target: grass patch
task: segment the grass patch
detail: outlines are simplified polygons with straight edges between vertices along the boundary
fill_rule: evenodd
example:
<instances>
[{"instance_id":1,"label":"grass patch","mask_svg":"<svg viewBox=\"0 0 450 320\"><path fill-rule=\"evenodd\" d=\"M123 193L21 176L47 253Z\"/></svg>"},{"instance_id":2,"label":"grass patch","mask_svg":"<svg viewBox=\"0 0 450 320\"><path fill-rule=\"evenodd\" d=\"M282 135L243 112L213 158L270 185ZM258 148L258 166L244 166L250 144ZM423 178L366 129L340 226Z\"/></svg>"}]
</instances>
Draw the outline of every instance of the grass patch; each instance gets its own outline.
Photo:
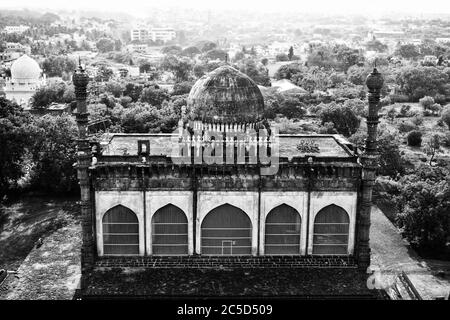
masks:
<instances>
[{"instance_id":1,"label":"grass patch","mask_svg":"<svg viewBox=\"0 0 450 320\"><path fill-rule=\"evenodd\" d=\"M20 200L14 200L0 206L0 268L13 270L17 269L28 254L33 248L39 238L44 238L53 232L65 226L71 222L79 220L80 214L79 206L74 198L62 198L56 199L37 197L27 197Z\"/></svg>"}]
</instances>

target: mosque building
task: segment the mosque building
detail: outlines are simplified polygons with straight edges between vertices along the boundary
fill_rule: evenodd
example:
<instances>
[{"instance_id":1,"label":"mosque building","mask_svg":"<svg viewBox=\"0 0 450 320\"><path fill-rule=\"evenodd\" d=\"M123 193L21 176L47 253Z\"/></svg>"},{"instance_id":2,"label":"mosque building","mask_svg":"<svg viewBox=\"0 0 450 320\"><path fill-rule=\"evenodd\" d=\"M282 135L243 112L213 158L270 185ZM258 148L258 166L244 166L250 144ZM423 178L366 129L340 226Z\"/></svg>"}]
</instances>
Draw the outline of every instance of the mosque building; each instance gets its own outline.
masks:
<instances>
[{"instance_id":1,"label":"mosque building","mask_svg":"<svg viewBox=\"0 0 450 320\"><path fill-rule=\"evenodd\" d=\"M39 87L45 84L45 78L39 65L35 60L25 54L13 62L11 69L11 78L7 78L5 81L4 91L6 98L17 103L22 106L27 106L29 103L31 98Z\"/></svg>"},{"instance_id":2,"label":"mosque building","mask_svg":"<svg viewBox=\"0 0 450 320\"><path fill-rule=\"evenodd\" d=\"M367 81L369 92L368 138L362 155L340 135L312 134L280 134L263 118L264 100L258 86L249 77L226 64L200 78L193 87L177 131L171 134L113 134L100 144L90 142L86 129L88 118L86 103L88 77L80 65L73 78L76 92L80 138L78 142L78 176L80 180L83 236L81 292L92 296L91 287L99 288L95 275L98 270L121 267L137 267L149 270L177 268L188 269L249 268L279 268L308 271L317 274L326 268L364 276L370 261L369 235L371 196L377 161L375 142L378 115L379 91L383 81L376 68Z\"/></svg>"}]
</instances>

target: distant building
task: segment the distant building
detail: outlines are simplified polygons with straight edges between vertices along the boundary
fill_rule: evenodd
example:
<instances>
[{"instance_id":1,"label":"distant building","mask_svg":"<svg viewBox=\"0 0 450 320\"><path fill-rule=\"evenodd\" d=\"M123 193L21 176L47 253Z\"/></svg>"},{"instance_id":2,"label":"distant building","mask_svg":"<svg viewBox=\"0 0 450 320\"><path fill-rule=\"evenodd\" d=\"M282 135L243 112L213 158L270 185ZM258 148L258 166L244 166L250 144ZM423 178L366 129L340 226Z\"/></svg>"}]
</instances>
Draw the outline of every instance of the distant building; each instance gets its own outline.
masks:
<instances>
[{"instance_id":1,"label":"distant building","mask_svg":"<svg viewBox=\"0 0 450 320\"><path fill-rule=\"evenodd\" d=\"M15 52L13 51L11 52L5 51L0 53L0 61L2 62L6 62L15 60L19 58L23 53L19 52Z\"/></svg>"},{"instance_id":2,"label":"distant building","mask_svg":"<svg viewBox=\"0 0 450 320\"><path fill-rule=\"evenodd\" d=\"M5 87L4 91L7 99L15 102L23 106L28 104L33 95L39 87L45 84L45 76L42 76L42 71L38 64L35 60L24 54L11 65L11 78L7 78L5 82Z\"/></svg>"},{"instance_id":3,"label":"distant building","mask_svg":"<svg viewBox=\"0 0 450 320\"><path fill-rule=\"evenodd\" d=\"M31 50L30 46L23 45L19 43L8 42L4 51L4 52L0 53L0 61L3 62L15 60L22 56L24 54L28 54L28 56L31 52Z\"/></svg>"},{"instance_id":4,"label":"distant building","mask_svg":"<svg viewBox=\"0 0 450 320\"><path fill-rule=\"evenodd\" d=\"M431 65L435 65L437 64L437 60L438 60L436 56L432 55L427 55L426 57L425 55L422 61L422 64Z\"/></svg>"},{"instance_id":5,"label":"distant building","mask_svg":"<svg viewBox=\"0 0 450 320\"><path fill-rule=\"evenodd\" d=\"M439 43L450 43L450 38L436 38L436 42Z\"/></svg>"},{"instance_id":6,"label":"distant building","mask_svg":"<svg viewBox=\"0 0 450 320\"><path fill-rule=\"evenodd\" d=\"M4 32L8 34L17 33L22 33L29 29L31 27L23 25L18 25L20 26L5 26L4 31Z\"/></svg>"},{"instance_id":7,"label":"distant building","mask_svg":"<svg viewBox=\"0 0 450 320\"><path fill-rule=\"evenodd\" d=\"M148 48L148 45L146 44L131 44L127 46L127 51L132 52L142 53L146 53Z\"/></svg>"},{"instance_id":8,"label":"distant building","mask_svg":"<svg viewBox=\"0 0 450 320\"><path fill-rule=\"evenodd\" d=\"M55 115L61 115L65 113L71 114L71 108L70 104L52 103L51 105L46 108L32 108L31 106L27 106L23 109L34 115L40 116L48 114Z\"/></svg>"},{"instance_id":9,"label":"distant building","mask_svg":"<svg viewBox=\"0 0 450 320\"><path fill-rule=\"evenodd\" d=\"M143 26L137 26L131 30L131 41L145 41L149 40L149 31L147 27Z\"/></svg>"},{"instance_id":10,"label":"distant building","mask_svg":"<svg viewBox=\"0 0 450 320\"><path fill-rule=\"evenodd\" d=\"M170 41L176 38L176 33L174 29L172 28L154 28L150 30L149 35L152 41L160 41L165 42Z\"/></svg>"},{"instance_id":11,"label":"distant building","mask_svg":"<svg viewBox=\"0 0 450 320\"><path fill-rule=\"evenodd\" d=\"M373 35L374 39L382 40L383 39L402 39L405 37L405 33L402 31L393 31L387 30L385 31L373 31Z\"/></svg>"},{"instance_id":12,"label":"distant building","mask_svg":"<svg viewBox=\"0 0 450 320\"><path fill-rule=\"evenodd\" d=\"M132 41L139 41L144 42L150 40L155 41L167 42L173 40L176 36L176 31L172 28L149 28L146 26L137 26L132 29L130 33Z\"/></svg>"}]
</instances>

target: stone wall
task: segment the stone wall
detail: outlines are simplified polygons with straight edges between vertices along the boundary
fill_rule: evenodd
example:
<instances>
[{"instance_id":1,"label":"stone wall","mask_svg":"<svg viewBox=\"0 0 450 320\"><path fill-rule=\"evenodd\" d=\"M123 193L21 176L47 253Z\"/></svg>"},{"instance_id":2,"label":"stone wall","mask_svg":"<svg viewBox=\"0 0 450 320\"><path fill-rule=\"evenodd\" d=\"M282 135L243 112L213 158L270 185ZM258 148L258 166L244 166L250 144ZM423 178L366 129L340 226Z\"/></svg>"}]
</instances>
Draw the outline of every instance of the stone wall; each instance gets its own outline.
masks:
<instances>
[{"instance_id":1,"label":"stone wall","mask_svg":"<svg viewBox=\"0 0 450 320\"><path fill-rule=\"evenodd\" d=\"M213 209L225 204L229 204L243 210L248 216L252 224L252 256L264 255L264 245L265 221L268 213L277 206L284 204L293 207L301 216L301 246L300 255L312 255L313 226L315 215L323 208L329 205L334 204L344 209L350 217L348 255L354 255L358 192L354 191L314 191L310 193L301 191L265 191L261 192L247 191L242 192L236 191L153 191L96 191L95 196L95 211L97 252L99 256L103 256L103 249L102 218L106 211L120 204L130 209L136 213L139 223L139 254L143 256L152 254L151 231L151 218L157 210L169 204L175 205L185 213L188 221L188 254L201 254L201 224L206 215ZM194 195L197 200L194 204Z\"/></svg>"}]
</instances>

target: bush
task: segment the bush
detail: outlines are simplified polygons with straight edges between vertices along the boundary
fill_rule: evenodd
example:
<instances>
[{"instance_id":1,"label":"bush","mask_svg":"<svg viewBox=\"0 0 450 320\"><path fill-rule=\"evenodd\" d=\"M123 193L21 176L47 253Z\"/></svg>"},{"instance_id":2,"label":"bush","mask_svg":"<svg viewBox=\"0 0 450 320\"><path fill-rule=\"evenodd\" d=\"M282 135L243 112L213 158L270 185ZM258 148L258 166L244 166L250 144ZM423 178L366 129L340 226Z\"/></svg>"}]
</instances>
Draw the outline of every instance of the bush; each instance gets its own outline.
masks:
<instances>
[{"instance_id":1,"label":"bush","mask_svg":"<svg viewBox=\"0 0 450 320\"><path fill-rule=\"evenodd\" d=\"M448 127L450 131L450 104L447 104L444 108L441 114L441 119Z\"/></svg>"},{"instance_id":2,"label":"bush","mask_svg":"<svg viewBox=\"0 0 450 320\"><path fill-rule=\"evenodd\" d=\"M344 102L344 106L347 106L351 108L355 113L357 115L361 117L366 117L368 114L368 107L365 101L364 101L360 99L349 99Z\"/></svg>"},{"instance_id":3,"label":"bush","mask_svg":"<svg viewBox=\"0 0 450 320\"><path fill-rule=\"evenodd\" d=\"M385 97L381 99L379 104L381 108L382 107L387 106L392 104L392 101L390 97L388 96Z\"/></svg>"},{"instance_id":4,"label":"bush","mask_svg":"<svg viewBox=\"0 0 450 320\"><path fill-rule=\"evenodd\" d=\"M442 104L446 102L446 96L442 94L436 94L434 97L434 101L437 103Z\"/></svg>"},{"instance_id":5,"label":"bush","mask_svg":"<svg viewBox=\"0 0 450 320\"><path fill-rule=\"evenodd\" d=\"M402 105L400 109L400 115L403 116L407 116L409 113L411 109L411 106L409 105Z\"/></svg>"},{"instance_id":6,"label":"bush","mask_svg":"<svg viewBox=\"0 0 450 320\"><path fill-rule=\"evenodd\" d=\"M441 136L441 142L443 146L448 147L450 148L450 132L445 133L447 134Z\"/></svg>"},{"instance_id":7,"label":"bush","mask_svg":"<svg viewBox=\"0 0 450 320\"><path fill-rule=\"evenodd\" d=\"M308 109L309 113L312 115L319 115L322 110L323 109L325 105L323 103L319 103L321 104L313 105L309 106Z\"/></svg>"},{"instance_id":8,"label":"bush","mask_svg":"<svg viewBox=\"0 0 450 320\"><path fill-rule=\"evenodd\" d=\"M428 96L425 96L425 97L419 100L420 104L424 109L424 113L423 111L424 116L440 115L439 114L442 109L442 107L439 103L435 103L435 101L432 97Z\"/></svg>"},{"instance_id":9,"label":"bush","mask_svg":"<svg viewBox=\"0 0 450 320\"><path fill-rule=\"evenodd\" d=\"M407 136L407 142L409 146L417 147L421 146L422 140L422 133L419 131L411 131Z\"/></svg>"},{"instance_id":10,"label":"bush","mask_svg":"<svg viewBox=\"0 0 450 320\"><path fill-rule=\"evenodd\" d=\"M433 104L430 108L430 111L435 115L439 115L442 110L442 106L438 103Z\"/></svg>"},{"instance_id":11,"label":"bush","mask_svg":"<svg viewBox=\"0 0 450 320\"><path fill-rule=\"evenodd\" d=\"M435 103L434 98L433 98L429 96L425 96L419 100L420 105L426 110L428 109Z\"/></svg>"},{"instance_id":12,"label":"bush","mask_svg":"<svg viewBox=\"0 0 450 320\"><path fill-rule=\"evenodd\" d=\"M412 131L416 129L417 127L416 125L409 121L405 122L406 121L402 121L398 126L398 130L402 133L404 133Z\"/></svg>"},{"instance_id":13,"label":"bush","mask_svg":"<svg viewBox=\"0 0 450 320\"><path fill-rule=\"evenodd\" d=\"M421 126L422 125L424 120L423 121L423 117L419 116L414 116L416 117L413 117L411 121L412 121L413 124L417 126Z\"/></svg>"},{"instance_id":14,"label":"bush","mask_svg":"<svg viewBox=\"0 0 450 320\"><path fill-rule=\"evenodd\" d=\"M276 61L289 61L289 59L288 55L284 53L279 53L281 54L277 54L276 57Z\"/></svg>"},{"instance_id":15,"label":"bush","mask_svg":"<svg viewBox=\"0 0 450 320\"><path fill-rule=\"evenodd\" d=\"M394 121L394 120L398 115L397 110L396 112L395 106L394 108L393 106L389 108L386 113L386 118L390 120L390 121Z\"/></svg>"},{"instance_id":16,"label":"bush","mask_svg":"<svg viewBox=\"0 0 450 320\"><path fill-rule=\"evenodd\" d=\"M334 124L331 122L325 122L319 129L319 133L322 134L334 134L338 133L336 129L334 128Z\"/></svg>"}]
</instances>

